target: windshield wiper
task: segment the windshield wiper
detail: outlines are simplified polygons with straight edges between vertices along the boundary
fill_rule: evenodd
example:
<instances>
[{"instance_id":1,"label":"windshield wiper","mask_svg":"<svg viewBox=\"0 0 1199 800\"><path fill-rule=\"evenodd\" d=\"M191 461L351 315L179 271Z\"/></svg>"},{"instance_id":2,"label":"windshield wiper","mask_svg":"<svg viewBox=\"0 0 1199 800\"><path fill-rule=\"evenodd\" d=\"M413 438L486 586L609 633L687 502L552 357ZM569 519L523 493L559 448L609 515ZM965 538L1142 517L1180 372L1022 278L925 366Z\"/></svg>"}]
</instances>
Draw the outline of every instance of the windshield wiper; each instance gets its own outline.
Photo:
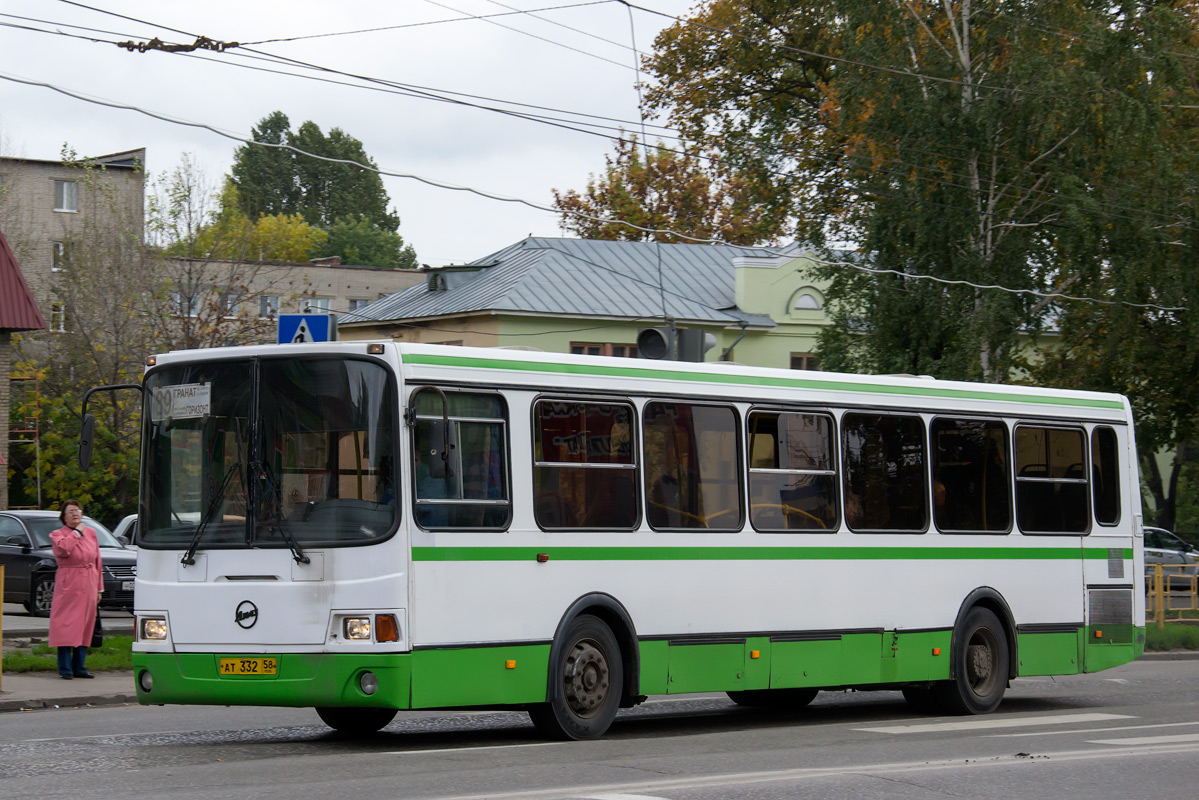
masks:
<instances>
[{"instance_id":1,"label":"windshield wiper","mask_svg":"<svg viewBox=\"0 0 1199 800\"><path fill-rule=\"evenodd\" d=\"M295 562L301 564L306 565L310 563L310 558L304 554L298 541L291 530L285 519L280 512L273 520L265 520L268 524L273 521L278 524L270 526L279 531L287 544ZM278 485L274 479L273 474L265 462L257 461L251 464L252 472L267 483L268 491Z\"/></svg>"},{"instance_id":2,"label":"windshield wiper","mask_svg":"<svg viewBox=\"0 0 1199 800\"><path fill-rule=\"evenodd\" d=\"M241 461L231 464L225 473L217 493L206 510L197 527L192 540L180 563L186 566L194 565L195 561L194 556L203 535L216 510L224 498L225 493L235 472L241 474Z\"/></svg>"}]
</instances>

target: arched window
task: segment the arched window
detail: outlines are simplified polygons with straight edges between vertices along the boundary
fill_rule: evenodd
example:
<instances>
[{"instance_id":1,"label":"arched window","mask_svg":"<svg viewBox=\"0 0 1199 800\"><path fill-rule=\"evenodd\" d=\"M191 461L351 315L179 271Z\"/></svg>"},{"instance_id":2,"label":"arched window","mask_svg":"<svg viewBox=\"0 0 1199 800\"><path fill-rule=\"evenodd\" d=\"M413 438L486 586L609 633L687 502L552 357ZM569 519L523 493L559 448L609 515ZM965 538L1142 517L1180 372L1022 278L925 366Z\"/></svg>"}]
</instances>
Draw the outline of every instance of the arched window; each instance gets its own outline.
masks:
<instances>
[{"instance_id":1,"label":"arched window","mask_svg":"<svg viewBox=\"0 0 1199 800\"><path fill-rule=\"evenodd\" d=\"M823 299L821 293L813 287L807 286L799 289L791 296L788 309L789 313L821 310L823 306Z\"/></svg>"}]
</instances>

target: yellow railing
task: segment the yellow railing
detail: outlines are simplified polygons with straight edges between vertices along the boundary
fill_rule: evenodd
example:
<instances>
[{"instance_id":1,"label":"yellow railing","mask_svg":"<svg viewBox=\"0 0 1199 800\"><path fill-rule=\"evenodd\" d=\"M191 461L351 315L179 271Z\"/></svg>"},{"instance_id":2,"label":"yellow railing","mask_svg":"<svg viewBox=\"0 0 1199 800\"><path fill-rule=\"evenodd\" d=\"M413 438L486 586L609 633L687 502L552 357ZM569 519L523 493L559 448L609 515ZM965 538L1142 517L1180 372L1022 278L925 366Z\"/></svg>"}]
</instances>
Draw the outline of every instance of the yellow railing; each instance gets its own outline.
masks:
<instances>
[{"instance_id":1,"label":"yellow railing","mask_svg":"<svg viewBox=\"0 0 1199 800\"><path fill-rule=\"evenodd\" d=\"M2 665L3 649L3 616L0 612L0 691L2 691L2 681L3 669ZM3 565L0 565L0 607L3 603L4 591L5 569Z\"/></svg>"},{"instance_id":2,"label":"yellow railing","mask_svg":"<svg viewBox=\"0 0 1199 800\"><path fill-rule=\"evenodd\" d=\"M1172 565L1155 564L1147 566L1146 572L1147 594L1147 618L1152 613L1152 619L1160 628L1164 628L1165 622L1188 622L1199 624L1199 578L1193 565ZM1195 612L1188 615L1184 612Z\"/></svg>"}]
</instances>

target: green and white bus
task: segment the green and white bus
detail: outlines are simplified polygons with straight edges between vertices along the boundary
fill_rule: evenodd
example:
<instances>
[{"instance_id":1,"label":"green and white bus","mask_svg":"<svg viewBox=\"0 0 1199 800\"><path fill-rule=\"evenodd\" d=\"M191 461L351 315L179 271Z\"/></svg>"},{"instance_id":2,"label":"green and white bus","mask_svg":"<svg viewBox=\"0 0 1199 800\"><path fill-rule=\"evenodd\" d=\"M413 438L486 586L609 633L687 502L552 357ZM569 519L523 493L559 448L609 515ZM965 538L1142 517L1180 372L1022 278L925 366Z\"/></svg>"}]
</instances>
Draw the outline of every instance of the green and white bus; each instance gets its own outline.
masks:
<instances>
[{"instance_id":1,"label":"green and white bus","mask_svg":"<svg viewBox=\"0 0 1199 800\"><path fill-rule=\"evenodd\" d=\"M580 740L602 736L618 711L652 695L716 691L746 705L801 706L825 689L899 689L914 706L954 713L989 713L1014 677L1093 672L1134 660L1144 648L1144 585L1135 447L1129 402L1118 395L888 377L396 343L338 342L177 352L156 356L145 377L134 666L140 703L313 706L326 723L342 731L375 731L406 709L491 708L527 710L539 731Z\"/></svg>"}]
</instances>

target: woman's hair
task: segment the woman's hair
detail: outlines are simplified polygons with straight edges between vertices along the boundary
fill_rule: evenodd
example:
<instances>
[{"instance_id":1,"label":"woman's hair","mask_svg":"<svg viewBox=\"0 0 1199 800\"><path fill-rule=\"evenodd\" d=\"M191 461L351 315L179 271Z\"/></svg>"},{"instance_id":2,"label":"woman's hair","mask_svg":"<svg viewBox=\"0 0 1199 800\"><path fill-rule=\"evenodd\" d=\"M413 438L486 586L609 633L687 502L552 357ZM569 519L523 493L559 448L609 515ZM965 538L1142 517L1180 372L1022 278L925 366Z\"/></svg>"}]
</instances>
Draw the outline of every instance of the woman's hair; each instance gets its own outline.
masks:
<instances>
[{"instance_id":1,"label":"woman's hair","mask_svg":"<svg viewBox=\"0 0 1199 800\"><path fill-rule=\"evenodd\" d=\"M81 505L77 500L71 499L67 499L61 504L59 518L65 525L65 511L71 506L75 506L82 509Z\"/></svg>"}]
</instances>

